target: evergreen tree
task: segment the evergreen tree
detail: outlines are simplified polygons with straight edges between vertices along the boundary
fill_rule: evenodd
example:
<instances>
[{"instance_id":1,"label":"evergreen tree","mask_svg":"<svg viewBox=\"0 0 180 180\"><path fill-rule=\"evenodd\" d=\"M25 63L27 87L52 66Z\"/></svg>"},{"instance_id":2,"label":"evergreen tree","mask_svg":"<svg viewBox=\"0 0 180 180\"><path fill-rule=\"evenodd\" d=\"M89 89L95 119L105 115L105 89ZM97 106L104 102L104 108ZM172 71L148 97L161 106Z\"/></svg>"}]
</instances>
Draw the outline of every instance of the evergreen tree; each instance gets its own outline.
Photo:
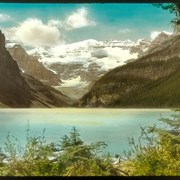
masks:
<instances>
[{"instance_id":1,"label":"evergreen tree","mask_svg":"<svg viewBox=\"0 0 180 180\"><path fill-rule=\"evenodd\" d=\"M174 114L169 118L161 118L160 121L163 122L164 126L158 127L155 126L153 127L142 128L142 133L140 138L147 140L147 144L143 146L141 141L137 145L134 140L135 139L130 139L130 144L133 148L125 155L128 157L129 161L126 162L126 166L131 170L130 175L137 175L160 176L158 175L175 176L180 175L180 111L176 110Z\"/></svg>"},{"instance_id":2,"label":"evergreen tree","mask_svg":"<svg viewBox=\"0 0 180 180\"><path fill-rule=\"evenodd\" d=\"M70 132L69 138L67 135L66 135L61 138L61 149L63 150L68 147L72 147L80 145L84 144L83 143L83 142L80 137L80 135L78 131L74 126Z\"/></svg>"},{"instance_id":3,"label":"evergreen tree","mask_svg":"<svg viewBox=\"0 0 180 180\"><path fill-rule=\"evenodd\" d=\"M180 3L158 3L154 4L154 6L162 8L163 10L167 10L171 13L175 15L175 17L171 22L174 28L175 33L180 33Z\"/></svg>"}]
</instances>

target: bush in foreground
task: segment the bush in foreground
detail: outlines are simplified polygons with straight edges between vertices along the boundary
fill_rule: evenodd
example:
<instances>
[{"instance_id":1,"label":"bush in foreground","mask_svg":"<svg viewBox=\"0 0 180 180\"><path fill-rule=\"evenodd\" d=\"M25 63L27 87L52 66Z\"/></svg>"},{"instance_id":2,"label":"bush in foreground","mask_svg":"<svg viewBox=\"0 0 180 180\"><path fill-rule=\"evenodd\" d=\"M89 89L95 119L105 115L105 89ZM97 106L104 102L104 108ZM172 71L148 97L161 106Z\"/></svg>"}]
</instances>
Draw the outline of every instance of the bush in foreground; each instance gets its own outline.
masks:
<instances>
[{"instance_id":1,"label":"bush in foreground","mask_svg":"<svg viewBox=\"0 0 180 180\"><path fill-rule=\"evenodd\" d=\"M139 143L135 143L134 138L130 139L130 144L132 148L129 152L126 152L126 156L128 157L128 161L124 162L124 168L129 171L130 176L180 176L180 111L177 110L172 116L171 118L161 118L160 121L164 123L164 127L159 128L155 127L140 128L142 129L142 133L140 137L146 140L147 144L143 146L139 138Z\"/></svg>"},{"instance_id":2,"label":"bush in foreground","mask_svg":"<svg viewBox=\"0 0 180 180\"><path fill-rule=\"evenodd\" d=\"M28 127L25 147L20 146L17 139L12 140L12 136L8 135L5 145L5 152L0 148L0 175L3 176L110 176L124 175L139 176L180 176L180 111L176 111L171 118L161 118L160 120L164 125L164 127L147 127L145 128L141 127L141 135L139 138L139 143L136 143L133 138L129 139L131 150L125 152L127 159L114 166L111 161L111 156L102 152L107 145L103 142L98 142L89 144L85 144L81 138L79 132L73 127L70 133L61 138L61 144L47 143L44 135L45 131L43 131L43 136L33 137L29 135L29 129ZM8 159L7 163L4 162L4 158Z\"/></svg>"},{"instance_id":3,"label":"bush in foreground","mask_svg":"<svg viewBox=\"0 0 180 180\"><path fill-rule=\"evenodd\" d=\"M97 176L118 175L117 171L114 168L110 161L110 157L107 155L103 155L103 150L107 145L103 142L99 142L90 144L86 144L82 141L78 132L74 127L71 131L69 136L65 135L65 136L61 138L61 142L59 145L51 144L46 143L46 140L44 134L45 131L43 131L43 135L38 137L33 137L29 135L29 128L27 131L27 136L25 148L12 141L12 137L8 134L7 140L5 144L5 153L1 152L1 154L7 157L8 161L6 164L2 159L0 163L0 175L3 176ZM15 140L17 143L18 141L16 138Z\"/></svg>"}]
</instances>

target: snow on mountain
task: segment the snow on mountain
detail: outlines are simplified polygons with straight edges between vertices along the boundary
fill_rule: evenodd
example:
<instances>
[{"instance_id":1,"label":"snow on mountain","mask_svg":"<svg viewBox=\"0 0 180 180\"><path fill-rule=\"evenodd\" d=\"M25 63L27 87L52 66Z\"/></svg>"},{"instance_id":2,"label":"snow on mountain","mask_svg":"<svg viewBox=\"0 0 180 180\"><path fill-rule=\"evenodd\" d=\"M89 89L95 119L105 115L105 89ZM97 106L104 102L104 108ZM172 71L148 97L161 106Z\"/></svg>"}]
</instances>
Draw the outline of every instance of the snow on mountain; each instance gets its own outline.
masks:
<instances>
[{"instance_id":1,"label":"snow on mountain","mask_svg":"<svg viewBox=\"0 0 180 180\"><path fill-rule=\"evenodd\" d=\"M125 50L117 47L115 48L108 47L104 49L108 52L108 57L96 59L96 63L100 66L101 66L101 70L107 71L114 68L118 66L120 66L126 63L126 60L131 59L136 59L137 57L137 53L135 53L131 54L129 50Z\"/></svg>"},{"instance_id":2,"label":"snow on mountain","mask_svg":"<svg viewBox=\"0 0 180 180\"><path fill-rule=\"evenodd\" d=\"M67 45L65 45L55 46L57 47L46 50L42 47L40 47L27 51L28 54L37 56L39 57L39 61L46 65L47 66L58 63L63 64L83 64L83 66L87 68L92 62L94 62L104 70L109 70L123 64L126 60L134 58L137 58L137 53L131 53L129 52L129 48L133 46L135 43L129 40L125 41L110 41L104 42L98 41L91 39Z\"/></svg>"},{"instance_id":3,"label":"snow on mountain","mask_svg":"<svg viewBox=\"0 0 180 180\"><path fill-rule=\"evenodd\" d=\"M90 39L70 44L62 45L47 49L44 47L37 47L26 52L30 55L38 56L40 62L44 64L48 69L52 69L57 74L59 74L61 78L63 83L56 88L61 91L66 95L70 94L65 94L68 88L75 88L75 91L71 91L71 97L77 96L80 98L82 94L88 91L83 90L91 87L92 84L105 73L112 69L125 64L128 59L136 59L138 56L138 52L131 52L131 48L135 46L137 43L130 40L122 41L115 40L111 41L98 41L93 39Z\"/></svg>"},{"instance_id":4,"label":"snow on mountain","mask_svg":"<svg viewBox=\"0 0 180 180\"><path fill-rule=\"evenodd\" d=\"M60 76L62 81L61 85L56 87L56 88L62 92L66 95L74 99L81 98L84 93L87 93L89 88L91 87L94 82L104 74L110 70L126 63L127 60L132 59L136 59L138 56L138 52L131 52L131 48L135 46L142 46L142 41L134 42L130 40L122 41L115 40L111 41L98 41L93 39L90 39L70 44L62 45L57 46L53 48L37 47L26 52L30 55L37 56L40 62L44 64L47 68L53 70L56 74Z\"/></svg>"},{"instance_id":5,"label":"snow on mountain","mask_svg":"<svg viewBox=\"0 0 180 180\"><path fill-rule=\"evenodd\" d=\"M81 85L82 86L87 84L89 82L83 81L81 81L81 77L79 75L78 77L67 80L65 80L61 79L63 83L62 83L61 87L72 87L73 85L73 87Z\"/></svg>"},{"instance_id":6,"label":"snow on mountain","mask_svg":"<svg viewBox=\"0 0 180 180\"><path fill-rule=\"evenodd\" d=\"M158 45L160 44L165 41L166 41L170 38L171 38L173 34L170 32L164 31L160 32L156 31L152 33L153 38L151 37L152 39L147 49L144 53L143 55L146 55L151 53L157 50L157 46L159 46L160 49L162 47Z\"/></svg>"},{"instance_id":7,"label":"snow on mountain","mask_svg":"<svg viewBox=\"0 0 180 180\"><path fill-rule=\"evenodd\" d=\"M85 91L83 89L87 88L86 90L99 78L107 72L112 69L125 64L131 61L136 59L144 54L149 48L149 47L154 40L148 41L140 39L135 42L129 40L122 41L118 40L102 41L98 41L93 39L90 39L70 44L61 45L51 48L44 47L40 46L26 51L29 54L38 57L38 59L46 68L50 69L55 73L61 77L63 83L56 88L60 90L64 90L64 95L70 95L65 93L70 90L68 88L76 88L74 92L70 91L72 96L74 97L78 94L79 99ZM162 39L161 37L160 40L158 38L158 44ZM161 33L154 39L156 39L161 35ZM11 46L11 44L8 45Z\"/></svg>"},{"instance_id":8,"label":"snow on mountain","mask_svg":"<svg viewBox=\"0 0 180 180\"><path fill-rule=\"evenodd\" d=\"M10 48L14 47L17 43L14 42L8 39L6 39L5 42L6 42L5 46L6 48Z\"/></svg>"},{"instance_id":9,"label":"snow on mountain","mask_svg":"<svg viewBox=\"0 0 180 180\"><path fill-rule=\"evenodd\" d=\"M162 31L153 31L151 34L151 39L152 41L157 38L160 34L164 34L168 36L172 35L173 33L172 32Z\"/></svg>"}]
</instances>

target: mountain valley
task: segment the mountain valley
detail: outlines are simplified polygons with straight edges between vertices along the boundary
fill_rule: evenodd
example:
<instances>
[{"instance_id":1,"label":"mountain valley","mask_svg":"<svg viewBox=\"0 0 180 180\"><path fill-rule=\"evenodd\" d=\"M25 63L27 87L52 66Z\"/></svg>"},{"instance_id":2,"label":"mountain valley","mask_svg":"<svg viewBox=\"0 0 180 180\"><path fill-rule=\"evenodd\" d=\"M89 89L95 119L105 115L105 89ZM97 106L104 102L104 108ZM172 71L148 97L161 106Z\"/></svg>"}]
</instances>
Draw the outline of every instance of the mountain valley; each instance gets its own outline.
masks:
<instances>
[{"instance_id":1,"label":"mountain valley","mask_svg":"<svg viewBox=\"0 0 180 180\"><path fill-rule=\"evenodd\" d=\"M70 44L56 46L52 48L42 47L38 47L31 49L26 48L27 54L21 46L9 41L5 44L8 50L12 56L17 62L20 68L28 74L33 76L38 79L42 82L53 87L62 92L67 96L69 96L74 102L78 100L89 91L96 81L109 71L117 67L136 60L137 58L141 57L147 53L151 49L159 44L170 36L170 35L165 32L161 32L156 38L151 41L147 41L143 39L139 39L136 43L130 40L120 41L116 40L106 41L99 41L92 39L82 41Z\"/></svg>"},{"instance_id":2,"label":"mountain valley","mask_svg":"<svg viewBox=\"0 0 180 180\"><path fill-rule=\"evenodd\" d=\"M114 69L109 72L96 82L92 88L79 102L79 107L137 107L141 108L145 107L149 108L156 107L161 108L174 107L178 107L180 104L180 93L179 89L180 85L180 76L179 72L180 66L180 52L177 50L180 45L180 35L170 37L159 45L154 47L150 49L148 54L143 56L135 61Z\"/></svg>"},{"instance_id":3,"label":"mountain valley","mask_svg":"<svg viewBox=\"0 0 180 180\"><path fill-rule=\"evenodd\" d=\"M0 107L26 108L31 107L58 107L67 106L67 104L71 102L68 97L64 96L63 94L51 87L43 84L43 83L31 76L26 74L20 70L17 64L17 63L12 57L5 47L5 36L0 31L0 87Z\"/></svg>"},{"instance_id":4,"label":"mountain valley","mask_svg":"<svg viewBox=\"0 0 180 180\"><path fill-rule=\"evenodd\" d=\"M38 47L33 49L27 49L9 40L6 40L6 51L5 46L5 40L1 42L2 52L4 58L9 57L10 61L11 66L16 69L18 75L10 75L12 70L4 72L4 70L7 66L2 67L1 78L2 84L6 76L12 80L7 80L1 88L1 94L0 101L2 107L67 107L71 106L80 107L154 107L175 107L179 106L179 94L178 87L180 87L179 75L180 61L180 55L178 49L180 42L180 36L170 35L162 31L156 38L151 41L146 41L142 39L135 42L129 40L123 41L112 41L102 42L91 39L71 44L57 46L53 48ZM17 80L13 81L13 78L17 76ZM4 39L2 33L0 38ZM16 95L17 89L22 89L18 91Z\"/></svg>"}]
</instances>

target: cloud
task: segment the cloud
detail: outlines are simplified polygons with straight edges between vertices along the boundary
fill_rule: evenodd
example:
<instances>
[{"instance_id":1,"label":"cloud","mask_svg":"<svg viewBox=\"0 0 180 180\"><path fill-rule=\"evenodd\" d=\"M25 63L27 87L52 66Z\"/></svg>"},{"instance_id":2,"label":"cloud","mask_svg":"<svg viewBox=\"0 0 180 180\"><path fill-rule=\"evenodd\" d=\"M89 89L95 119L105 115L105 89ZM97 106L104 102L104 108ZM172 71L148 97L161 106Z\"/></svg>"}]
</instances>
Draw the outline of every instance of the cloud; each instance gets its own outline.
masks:
<instances>
[{"instance_id":1,"label":"cloud","mask_svg":"<svg viewBox=\"0 0 180 180\"><path fill-rule=\"evenodd\" d=\"M25 20L19 23L17 26L4 29L3 30L7 38L18 43L21 43L26 46L48 46L52 47L58 45L66 43L64 40L66 37L66 32L63 30L71 31L69 30L77 29L89 26L96 26L96 22L90 19L87 8L82 7L82 8L77 9L73 12L66 16L66 18L62 20L60 19L50 19L50 20L46 22L42 22L42 20L37 18L28 18Z\"/></svg>"},{"instance_id":2,"label":"cloud","mask_svg":"<svg viewBox=\"0 0 180 180\"><path fill-rule=\"evenodd\" d=\"M132 31L128 28L124 28L126 29L122 29L118 30L119 35L120 34L123 34L131 32Z\"/></svg>"},{"instance_id":3,"label":"cloud","mask_svg":"<svg viewBox=\"0 0 180 180\"><path fill-rule=\"evenodd\" d=\"M58 44L60 40L60 35L61 35L58 29L57 28L50 25L43 24L43 23L41 20L37 19L26 19L26 20L19 24L19 25L20 26L7 29L5 34L6 34L9 39L15 40L29 46L37 46L41 45L46 46L53 46Z\"/></svg>"},{"instance_id":4,"label":"cloud","mask_svg":"<svg viewBox=\"0 0 180 180\"><path fill-rule=\"evenodd\" d=\"M0 22L5 22L11 20L11 17L9 15L5 14L0 14Z\"/></svg>"},{"instance_id":5,"label":"cloud","mask_svg":"<svg viewBox=\"0 0 180 180\"><path fill-rule=\"evenodd\" d=\"M96 26L96 22L93 21L89 19L88 14L88 10L86 8L82 7L83 8L78 9L67 17L64 22L63 24L64 24L65 29L69 30L81 28L88 26Z\"/></svg>"},{"instance_id":6,"label":"cloud","mask_svg":"<svg viewBox=\"0 0 180 180\"><path fill-rule=\"evenodd\" d=\"M168 35L172 35L173 33L172 32L162 31L152 31L150 36L151 40L153 40L158 37L159 34L163 32Z\"/></svg>"},{"instance_id":7,"label":"cloud","mask_svg":"<svg viewBox=\"0 0 180 180\"><path fill-rule=\"evenodd\" d=\"M48 26L61 27L63 26L63 22L59 20L52 19L48 21Z\"/></svg>"}]
</instances>

